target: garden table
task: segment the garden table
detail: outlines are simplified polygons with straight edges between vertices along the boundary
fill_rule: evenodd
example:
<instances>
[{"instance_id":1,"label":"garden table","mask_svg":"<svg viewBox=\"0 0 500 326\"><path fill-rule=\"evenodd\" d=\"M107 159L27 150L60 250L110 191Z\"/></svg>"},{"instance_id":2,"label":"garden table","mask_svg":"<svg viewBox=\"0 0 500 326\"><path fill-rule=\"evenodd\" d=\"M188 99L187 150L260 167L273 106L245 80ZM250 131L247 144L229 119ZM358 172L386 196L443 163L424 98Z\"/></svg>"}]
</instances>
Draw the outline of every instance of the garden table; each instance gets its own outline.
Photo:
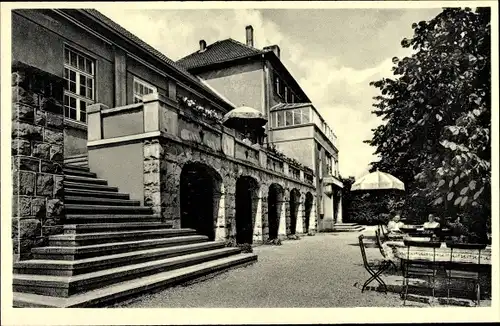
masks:
<instances>
[{"instance_id":1,"label":"garden table","mask_svg":"<svg viewBox=\"0 0 500 326\"><path fill-rule=\"evenodd\" d=\"M461 249L453 248L453 263L477 264L479 257L479 250L475 249ZM410 260L432 261L434 252L432 248L416 247L411 247L409 256ZM405 260L407 257L407 248L403 241L388 241L384 243L393 249L394 257ZM436 248L435 252L436 258L436 262L450 262L450 257L451 249L446 246L446 243L443 242L440 248ZM491 265L491 246L488 246L480 252L480 259L481 265Z\"/></svg>"}]
</instances>

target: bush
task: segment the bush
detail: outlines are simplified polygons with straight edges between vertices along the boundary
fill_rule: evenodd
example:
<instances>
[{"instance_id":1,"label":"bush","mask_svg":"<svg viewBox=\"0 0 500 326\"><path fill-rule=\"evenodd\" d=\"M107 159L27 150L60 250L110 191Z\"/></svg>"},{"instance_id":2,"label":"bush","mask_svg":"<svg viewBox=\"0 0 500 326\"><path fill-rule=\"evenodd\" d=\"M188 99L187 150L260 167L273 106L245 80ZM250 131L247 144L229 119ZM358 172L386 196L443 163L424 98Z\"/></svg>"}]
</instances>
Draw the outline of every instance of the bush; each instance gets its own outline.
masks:
<instances>
[{"instance_id":1,"label":"bush","mask_svg":"<svg viewBox=\"0 0 500 326\"><path fill-rule=\"evenodd\" d=\"M236 247L237 245L236 239L232 238L225 241L225 247Z\"/></svg>"},{"instance_id":2,"label":"bush","mask_svg":"<svg viewBox=\"0 0 500 326\"><path fill-rule=\"evenodd\" d=\"M276 246L282 245L281 240L279 239L268 239L263 243L266 245L278 245Z\"/></svg>"},{"instance_id":3,"label":"bush","mask_svg":"<svg viewBox=\"0 0 500 326\"><path fill-rule=\"evenodd\" d=\"M253 251L252 245L248 243L243 243L245 244L238 244L237 247L239 247L243 253L252 253Z\"/></svg>"}]
</instances>

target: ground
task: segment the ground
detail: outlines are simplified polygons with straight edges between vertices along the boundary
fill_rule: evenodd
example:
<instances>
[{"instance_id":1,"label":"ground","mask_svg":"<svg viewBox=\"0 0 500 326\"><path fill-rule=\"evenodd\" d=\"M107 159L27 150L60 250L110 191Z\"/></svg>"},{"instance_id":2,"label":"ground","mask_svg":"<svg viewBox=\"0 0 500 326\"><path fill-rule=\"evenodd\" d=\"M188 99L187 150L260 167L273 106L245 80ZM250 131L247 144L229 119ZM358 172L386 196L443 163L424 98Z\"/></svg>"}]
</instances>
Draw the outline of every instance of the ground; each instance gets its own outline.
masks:
<instances>
[{"instance_id":1,"label":"ground","mask_svg":"<svg viewBox=\"0 0 500 326\"><path fill-rule=\"evenodd\" d=\"M318 234L314 236L304 236L299 240L284 241L282 246L256 246L253 251L258 254L258 262L246 267L234 269L197 283L166 289L160 292L143 296L117 305L119 307L146 307L150 308L161 307L177 308L184 307L252 308L275 307L385 307L402 306L402 301L398 295L392 293L386 294L369 291L362 293L359 287L369 276L363 267L359 248L357 244L357 232L352 233Z\"/></svg>"},{"instance_id":2,"label":"ground","mask_svg":"<svg viewBox=\"0 0 500 326\"><path fill-rule=\"evenodd\" d=\"M359 232L346 232L344 233L320 233L313 236L302 236L300 240L284 241L282 246L256 246L253 251L258 254L258 262L250 266L234 269L193 283L166 289L159 292L142 296L116 305L116 307L131 308L135 307L154 308L185 308L190 307L207 308L282 308L301 307L305 308L360 307L401 307L404 303L398 294L369 291L361 292L361 286L370 276L363 267L358 241ZM366 248L368 259L380 259L380 252L375 248ZM425 303L407 302L406 306L421 307L430 307ZM369 228L363 232L367 237L375 231ZM489 305L487 300L481 304Z\"/></svg>"}]
</instances>

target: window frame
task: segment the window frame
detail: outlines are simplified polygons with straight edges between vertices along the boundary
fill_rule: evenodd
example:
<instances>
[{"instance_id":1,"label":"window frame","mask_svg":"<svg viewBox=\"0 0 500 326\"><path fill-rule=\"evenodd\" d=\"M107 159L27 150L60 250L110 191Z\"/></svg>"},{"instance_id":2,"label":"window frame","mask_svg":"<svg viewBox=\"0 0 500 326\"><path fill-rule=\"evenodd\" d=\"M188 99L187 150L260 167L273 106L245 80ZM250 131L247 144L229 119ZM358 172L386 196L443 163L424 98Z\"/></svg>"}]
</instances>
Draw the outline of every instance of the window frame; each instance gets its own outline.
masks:
<instances>
[{"instance_id":1,"label":"window frame","mask_svg":"<svg viewBox=\"0 0 500 326\"><path fill-rule=\"evenodd\" d=\"M87 117L87 109L83 110L82 111L81 102L85 102L85 107L92 104L96 103L97 93L96 81L97 61L94 57L68 44L64 43L62 52L63 66L63 78L66 82L64 87L63 98L63 118L70 120L80 124L86 125L88 120ZM74 85L75 83L75 91L71 91L69 86L71 82L71 72L74 72L75 76ZM84 77L86 81L85 90L85 95L80 94L81 82L82 77ZM88 85L89 79L92 83L91 90L91 97L86 96L89 89ZM75 109L75 118L70 117L70 114L66 115L66 109L70 112ZM71 59L72 54L76 55L75 65L72 64ZM84 60L84 69L80 68L80 57ZM91 67L89 73L85 68L90 61ZM71 103L71 99L75 99L75 106L74 108L69 105ZM83 122L82 120L83 112L86 114ZM66 105L66 97L68 97L68 105ZM66 69L68 72L68 76L66 79ZM66 54L68 52L67 62L66 60Z\"/></svg>"},{"instance_id":2,"label":"window frame","mask_svg":"<svg viewBox=\"0 0 500 326\"><path fill-rule=\"evenodd\" d=\"M134 75L133 80L133 84L132 88L133 96L133 103L140 103L138 102L136 102L136 98L140 98L140 102L143 102L142 101L142 97L147 94L140 94L136 93L135 88L136 83L143 86L145 88L150 89L153 93L157 93L159 88L155 86L140 78ZM151 93L146 93L149 94Z\"/></svg>"}]
</instances>

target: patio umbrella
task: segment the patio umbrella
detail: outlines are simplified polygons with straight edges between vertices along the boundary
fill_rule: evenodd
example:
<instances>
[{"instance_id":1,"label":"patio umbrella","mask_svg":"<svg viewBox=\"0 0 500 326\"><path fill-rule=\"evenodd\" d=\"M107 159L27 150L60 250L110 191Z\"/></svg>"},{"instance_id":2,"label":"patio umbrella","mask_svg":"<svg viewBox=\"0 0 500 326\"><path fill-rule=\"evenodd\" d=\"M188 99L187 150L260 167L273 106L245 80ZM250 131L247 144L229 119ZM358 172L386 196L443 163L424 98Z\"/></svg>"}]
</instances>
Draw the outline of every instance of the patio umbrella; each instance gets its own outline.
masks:
<instances>
[{"instance_id":1,"label":"patio umbrella","mask_svg":"<svg viewBox=\"0 0 500 326\"><path fill-rule=\"evenodd\" d=\"M374 172L364 176L358 180L351 186L351 190L387 190L392 189L405 191L405 187L403 182L390 174L379 171Z\"/></svg>"},{"instance_id":2,"label":"patio umbrella","mask_svg":"<svg viewBox=\"0 0 500 326\"><path fill-rule=\"evenodd\" d=\"M223 116L222 123L228 127L236 128L247 127L261 127L265 125L268 121L266 117L259 111L253 108L247 106L243 106L232 110Z\"/></svg>"}]
</instances>

